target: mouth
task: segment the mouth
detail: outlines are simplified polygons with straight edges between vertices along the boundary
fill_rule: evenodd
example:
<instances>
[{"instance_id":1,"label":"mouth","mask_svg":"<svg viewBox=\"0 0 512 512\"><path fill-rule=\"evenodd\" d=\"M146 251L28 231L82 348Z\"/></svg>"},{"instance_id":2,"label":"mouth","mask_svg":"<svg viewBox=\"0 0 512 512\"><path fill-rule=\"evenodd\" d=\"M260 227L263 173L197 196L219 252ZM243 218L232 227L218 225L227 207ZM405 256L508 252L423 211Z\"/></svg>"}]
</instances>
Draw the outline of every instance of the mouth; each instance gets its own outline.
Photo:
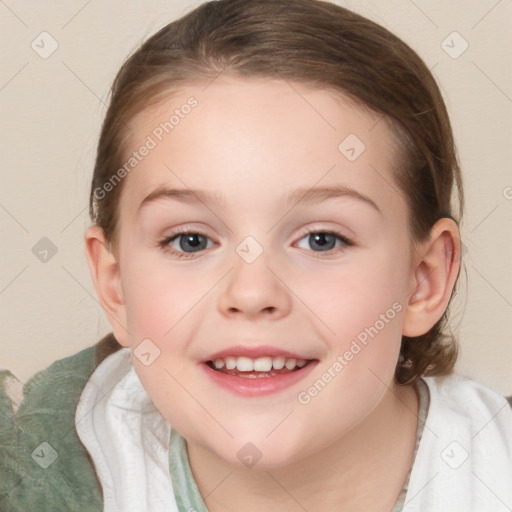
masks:
<instances>
[{"instance_id":1,"label":"mouth","mask_svg":"<svg viewBox=\"0 0 512 512\"><path fill-rule=\"evenodd\" d=\"M252 358L243 356L230 356L223 358L218 358L206 361L205 364L213 370L219 373L232 376L250 379L267 378L290 374L298 372L315 361L312 359L306 359L290 358L282 356L265 356L256 358Z\"/></svg>"},{"instance_id":2,"label":"mouth","mask_svg":"<svg viewBox=\"0 0 512 512\"><path fill-rule=\"evenodd\" d=\"M236 345L205 357L201 362L200 366L203 370L205 375L216 388L223 389L243 397L258 397L280 392L298 385L299 382L307 378L319 362L319 359L313 359L303 354L290 352L277 346L267 345L261 346Z\"/></svg>"}]
</instances>

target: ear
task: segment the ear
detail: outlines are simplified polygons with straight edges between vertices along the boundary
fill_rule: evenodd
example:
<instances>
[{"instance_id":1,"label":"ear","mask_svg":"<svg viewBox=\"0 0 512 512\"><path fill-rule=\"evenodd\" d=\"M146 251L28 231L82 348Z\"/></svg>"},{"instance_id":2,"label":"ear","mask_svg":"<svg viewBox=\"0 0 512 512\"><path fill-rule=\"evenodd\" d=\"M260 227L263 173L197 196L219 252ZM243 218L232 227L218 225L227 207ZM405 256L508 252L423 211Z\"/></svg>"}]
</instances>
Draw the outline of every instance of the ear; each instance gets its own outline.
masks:
<instances>
[{"instance_id":1,"label":"ear","mask_svg":"<svg viewBox=\"0 0 512 512\"><path fill-rule=\"evenodd\" d=\"M424 334L429 331L442 316L449 302L460 268L461 251L460 234L457 224L450 218L441 218L432 228L429 239L418 246L416 253L417 257L411 282L411 291L404 319L402 334L409 337L416 337Z\"/></svg>"},{"instance_id":2,"label":"ear","mask_svg":"<svg viewBox=\"0 0 512 512\"><path fill-rule=\"evenodd\" d=\"M128 336L125 305L121 283L119 265L114 255L109 248L104 236L103 230L98 226L93 226L86 229L85 236L86 255L92 279L101 305L113 329L116 340L123 346L128 346Z\"/></svg>"}]
</instances>

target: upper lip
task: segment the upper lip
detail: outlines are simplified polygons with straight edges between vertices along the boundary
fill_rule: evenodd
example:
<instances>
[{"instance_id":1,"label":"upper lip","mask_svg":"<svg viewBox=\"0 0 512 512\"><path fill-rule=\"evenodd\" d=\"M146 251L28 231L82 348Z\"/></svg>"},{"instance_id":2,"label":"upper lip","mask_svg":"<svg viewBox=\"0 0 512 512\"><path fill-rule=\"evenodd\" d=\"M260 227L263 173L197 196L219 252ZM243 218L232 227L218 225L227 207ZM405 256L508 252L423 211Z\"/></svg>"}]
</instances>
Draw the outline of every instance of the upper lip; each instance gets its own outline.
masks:
<instances>
[{"instance_id":1,"label":"upper lip","mask_svg":"<svg viewBox=\"0 0 512 512\"><path fill-rule=\"evenodd\" d=\"M203 362L214 361L217 359L224 359L227 357L247 357L252 359L256 359L260 357L283 357L286 359L310 360L311 358L278 348L270 345L258 346L251 346L237 345L214 353L206 358Z\"/></svg>"}]
</instances>

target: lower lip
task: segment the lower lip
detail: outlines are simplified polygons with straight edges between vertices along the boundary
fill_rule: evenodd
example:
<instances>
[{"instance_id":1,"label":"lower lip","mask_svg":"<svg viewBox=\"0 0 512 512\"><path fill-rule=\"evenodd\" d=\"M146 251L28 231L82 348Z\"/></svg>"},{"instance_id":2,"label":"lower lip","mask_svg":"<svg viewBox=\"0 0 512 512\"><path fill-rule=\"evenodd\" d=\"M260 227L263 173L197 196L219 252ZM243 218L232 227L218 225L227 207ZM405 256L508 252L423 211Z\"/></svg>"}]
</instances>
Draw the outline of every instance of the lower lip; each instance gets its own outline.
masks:
<instances>
[{"instance_id":1,"label":"lower lip","mask_svg":"<svg viewBox=\"0 0 512 512\"><path fill-rule=\"evenodd\" d=\"M201 366L212 381L217 385L232 392L245 397L269 395L290 387L302 380L308 375L319 361L313 361L300 369L290 373L268 377L252 378L240 377L215 371L206 364L202 362Z\"/></svg>"}]
</instances>

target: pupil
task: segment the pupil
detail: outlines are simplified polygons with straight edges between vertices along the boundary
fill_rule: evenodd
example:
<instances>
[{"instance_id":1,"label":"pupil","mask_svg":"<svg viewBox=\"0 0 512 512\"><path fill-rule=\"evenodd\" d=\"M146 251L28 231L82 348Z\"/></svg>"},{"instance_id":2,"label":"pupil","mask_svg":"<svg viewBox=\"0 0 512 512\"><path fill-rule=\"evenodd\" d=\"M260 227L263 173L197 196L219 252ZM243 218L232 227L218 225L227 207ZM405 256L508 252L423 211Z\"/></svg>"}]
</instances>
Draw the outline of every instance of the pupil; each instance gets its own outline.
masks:
<instances>
[{"instance_id":1,"label":"pupil","mask_svg":"<svg viewBox=\"0 0 512 512\"><path fill-rule=\"evenodd\" d=\"M334 248L335 243L335 239L334 235L326 233L316 233L311 235L310 236L310 241L312 248L316 245L319 250L324 251L330 250Z\"/></svg>"},{"instance_id":2,"label":"pupil","mask_svg":"<svg viewBox=\"0 0 512 512\"><path fill-rule=\"evenodd\" d=\"M189 234L181 237L180 242L180 248L185 251L189 249L193 250L198 249L200 250L205 248L206 246L205 240L203 236L198 234Z\"/></svg>"}]
</instances>

